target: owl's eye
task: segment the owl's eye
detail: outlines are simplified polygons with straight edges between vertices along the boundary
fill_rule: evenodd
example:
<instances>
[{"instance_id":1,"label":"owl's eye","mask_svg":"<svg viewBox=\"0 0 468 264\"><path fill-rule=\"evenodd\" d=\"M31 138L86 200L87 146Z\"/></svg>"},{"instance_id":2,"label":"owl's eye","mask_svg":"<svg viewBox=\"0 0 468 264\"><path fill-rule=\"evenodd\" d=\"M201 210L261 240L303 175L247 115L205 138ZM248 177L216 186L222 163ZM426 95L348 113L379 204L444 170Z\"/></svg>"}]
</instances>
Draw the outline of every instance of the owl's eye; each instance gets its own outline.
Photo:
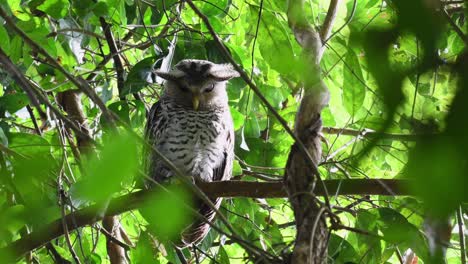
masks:
<instances>
[{"instance_id":1,"label":"owl's eye","mask_svg":"<svg viewBox=\"0 0 468 264\"><path fill-rule=\"evenodd\" d=\"M190 91L187 86L183 85L178 85L179 89L184 92L189 92Z\"/></svg>"},{"instance_id":2,"label":"owl's eye","mask_svg":"<svg viewBox=\"0 0 468 264\"><path fill-rule=\"evenodd\" d=\"M213 91L214 87L214 84L212 84L208 86L204 91L205 93L209 93L209 92Z\"/></svg>"}]
</instances>

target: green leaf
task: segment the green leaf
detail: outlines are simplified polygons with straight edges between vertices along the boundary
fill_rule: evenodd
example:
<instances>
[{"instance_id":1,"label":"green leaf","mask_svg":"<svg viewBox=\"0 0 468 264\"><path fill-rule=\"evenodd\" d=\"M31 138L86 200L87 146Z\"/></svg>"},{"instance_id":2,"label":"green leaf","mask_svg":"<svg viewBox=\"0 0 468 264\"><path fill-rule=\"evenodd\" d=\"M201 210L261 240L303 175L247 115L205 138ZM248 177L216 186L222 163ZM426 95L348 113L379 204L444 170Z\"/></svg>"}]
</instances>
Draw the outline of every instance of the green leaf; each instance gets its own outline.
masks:
<instances>
[{"instance_id":1,"label":"green leaf","mask_svg":"<svg viewBox=\"0 0 468 264\"><path fill-rule=\"evenodd\" d=\"M95 15L99 17L105 17L109 14L108 13L109 8L106 2L100 1L94 5L92 10Z\"/></svg>"},{"instance_id":2,"label":"green leaf","mask_svg":"<svg viewBox=\"0 0 468 264\"><path fill-rule=\"evenodd\" d=\"M83 17L87 15L95 5L94 1L92 0L82 0L78 1L72 1L74 10L76 11L79 16Z\"/></svg>"},{"instance_id":3,"label":"green leaf","mask_svg":"<svg viewBox=\"0 0 468 264\"><path fill-rule=\"evenodd\" d=\"M8 6L10 8L13 15L20 20L25 21L27 21L31 19L31 17L29 13L25 11L22 7L22 1L20 0L7 0ZM4 2L4 1L5 0L1 1Z\"/></svg>"},{"instance_id":4,"label":"green leaf","mask_svg":"<svg viewBox=\"0 0 468 264\"><path fill-rule=\"evenodd\" d=\"M119 191L134 178L138 169L139 159L137 153L135 138L127 133L121 132L118 134L112 133L106 136L103 146L98 155L91 156L88 161L84 164L85 178L77 189L78 196L94 201L100 202L109 198L115 193Z\"/></svg>"},{"instance_id":5,"label":"green leaf","mask_svg":"<svg viewBox=\"0 0 468 264\"><path fill-rule=\"evenodd\" d=\"M192 202L192 198L188 191L180 185L173 185L166 188L168 191L160 189L152 194L144 203L140 210L141 213L148 222L149 224L148 229L161 241L178 241L183 230L187 227L191 220L192 216L190 209Z\"/></svg>"},{"instance_id":6,"label":"green leaf","mask_svg":"<svg viewBox=\"0 0 468 264\"><path fill-rule=\"evenodd\" d=\"M7 94L1 97L0 98L0 112L4 111L8 111L11 115L15 113L19 110L29 104L29 99L27 95L22 93L17 93L15 94Z\"/></svg>"},{"instance_id":7,"label":"green leaf","mask_svg":"<svg viewBox=\"0 0 468 264\"><path fill-rule=\"evenodd\" d=\"M380 238L373 236L360 234L356 234L358 243L358 252L364 258L360 260L366 263L380 263L382 250L381 247ZM356 221L356 227L374 234L378 234L378 228L377 224L378 216L377 216L371 212L363 210L359 210Z\"/></svg>"},{"instance_id":8,"label":"green leaf","mask_svg":"<svg viewBox=\"0 0 468 264\"><path fill-rule=\"evenodd\" d=\"M24 45L22 40L19 36L15 36L12 38L11 45L10 43L11 48L9 51L10 56L12 61L16 63L18 63L19 60L22 59L23 51L23 45Z\"/></svg>"},{"instance_id":9,"label":"green leaf","mask_svg":"<svg viewBox=\"0 0 468 264\"><path fill-rule=\"evenodd\" d=\"M230 110L232 118L233 118L234 128L235 131L239 130L244 124L245 118L246 117L235 108L231 107Z\"/></svg>"},{"instance_id":10,"label":"green leaf","mask_svg":"<svg viewBox=\"0 0 468 264\"><path fill-rule=\"evenodd\" d=\"M218 253L216 257L217 262L221 264L229 264L230 262L229 256L224 248L225 247L219 247ZM214 263L213 261L212 263Z\"/></svg>"},{"instance_id":11,"label":"green leaf","mask_svg":"<svg viewBox=\"0 0 468 264\"><path fill-rule=\"evenodd\" d=\"M365 87L362 81L364 80L360 64L357 56L353 50L349 49L347 55L346 53L345 62L349 67L343 67L343 99L344 105L348 113L353 117L354 117L361 108L363 104L365 97Z\"/></svg>"},{"instance_id":12,"label":"green leaf","mask_svg":"<svg viewBox=\"0 0 468 264\"><path fill-rule=\"evenodd\" d=\"M411 151L410 158L406 170L407 175L415 180L411 186L412 190L422 198L431 208L431 212L436 215L442 217L446 217L458 207L468 197L464 186L467 186L468 182L464 169L462 153L456 149L459 142L455 142L449 137L440 137L436 138L425 138L419 142L417 146Z\"/></svg>"},{"instance_id":13,"label":"green leaf","mask_svg":"<svg viewBox=\"0 0 468 264\"><path fill-rule=\"evenodd\" d=\"M8 147L8 139L4 132L2 127L0 125L0 143L7 147Z\"/></svg>"},{"instance_id":14,"label":"green leaf","mask_svg":"<svg viewBox=\"0 0 468 264\"><path fill-rule=\"evenodd\" d=\"M5 28L6 27L0 27L0 46L8 55L10 51L10 39L8 33Z\"/></svg>"},{"instance_id":15,"label":"green leaf","mask_svg":"<svg viewBox=\"0 0 468 264\"><path fill-rule=\"evenodd\" d=\"M48 1L44 1L44 3L37 7L37 9L42 11L54 18L57 19L63 18L67 15L69 7L70 7L69 1L65 0L46 0Z\"/></svg>"},{"instance_id":16,"label":"green leaf","mask_svg":"<svg viewBox=\"0 0 468 264\"><path fill-rule=\"evenodd\" d=\"M209 0L205 2L204 1L200 8L204 14L210 18L216 16L222 17L226 16L227 13L231 4L231 0Z\"/></svg>"},{"instance_id":17,"label":"green leaf","mask_svg":"<svg viewBox=\"0 0 468 264\"><path fill-rule=\"evenodd\" d=\"M14 234L17 234L20 230L26 223L25 218L25 207L22 205L15 205L5 208L0 211L0 234L2 234L0 237L0 242L11 242L2 239L8 238L12 238Z\"/></svg>"},{"instance_id":18,"label":"green leaf","mask_svg":"<svg viewBox=\"0 0 468 264\"><path fill-rule=\"evenodd\" d=\"M341 237L332 233L330 239L328 246L328 252L330 259L333 259L333 263L340 264L350 263L358 261L360 257L357 253L353 246L347 241Z\"/></svg>"},{"instance_id":19,"label":"green leaf","mask_svg":"<svg viewBox=\"0 0 468 264\"><path fill-rule=\"evenodd\" d=\"M130 252L131 252L131 256L132 262L137 263L160 263L155 257L153 252L153 248L152 244L151 239L147 232L142 232L139 238L135 248L132 248Z\"/></svg>"},{"instance_id":20,"label":"green leaf","mask_svg":"<svg viewBox=\"0 0 468 264\"><path fill-rule=\"evenodd\" d=\"M159 24L160 20L161 21L165 14L164 10L168 10L169 9L173 6L176 1L177 0L167 0L163 1L156 1L152 3L156 6L151 8L152 13L151 14L151 23L155 24Z\"/></svg>"},{"instance_id":21,"label":"green leaf","mask_svg":"<svg viewBox=\"0 0 468 264\"><path fill-rule=\"evenodd\" d=\"M251 117L247 117L247 118L245 126L245 133L247 137L257 138L260 137L260 128L257 117L255 116L249 116Z\"/></svg>"},{"instance_id":22,"label":"green leaf","mask_svg":"<svg viewBox=\"0 0 468 264\"><path fill-rule=\"evenodd\" d=\"M242 168L237 160L234 160L233 164L232 175L233 176L242 175Z\"/></svg>"},{"instance_id":23,"label":"green leaf","mask_svg":"<svg viewBox=\"0 0 468 264\"><path fill-rule=\"evenodd\" d=\"M122 91L119 91L120 96L125 96L129 94L135 93L139 91L143 88L147 86L152 80L151 73L153 69L153 65L156 61L158 57L149 57L142 60L133 66L128 75L123 87Z\"/></svg>"},{"instance_id":24,"label":"green leaf","mask_svg":"<svg viewBox=\"0 0 468 264\"><path fill-rule=\"evenodd\" d=\"M259 46L258 47L262 56L271 68L287 76L293 76L297 75L298 65L296 61L296 57L293 50L290 37L284 29L287 28L286 22L282 20L279 15L266 11L262 12L261 29L259 32L258 41Z\"/></svg>"},{"instance_id":25,"label":"green leaf","mask_svg":"<svg viewBox=\"0 0 468 264\"><path fill-rule=\"evenodd\" d=\"M145 106L143 102L138 100L133 100L135 101L129 101L129 104L133 106L134 108L134 112L131 116L131 121L132 127L139 128L144 126L146 119L146 110Z\"/></svg>"},{"instance_id":26,"label":"green leaf","mask_svg":"<svg viewBox=\"0 0 468 264\"><path fill-rule=\"evenodd\" d=\"M24 155L28 157L39 156L50 156L50 152L51 150L49 142L44 138L37 135L25 133L9 133L9 148L18 153Z\"/></svg>"},{"instance_id":27,"label":"green leaf","mask_svg":"<svg viewBox=\"0 0 468 264\"><path fill-rule=\"evenodd\" d=\"M283 101L286 99L283 95L285 92L283 88L281 87L276 87L268 85L261 85L260 88L261 92L272 105L274 107L277 109L281 109Z\"/></svg>"},{"instance_id":28,"label":"green leaf","mask_svg":"<svg viewBox=\"0 0 468 264\"><path fill-rule=\"evenodd\" d=\"M93 253L89 255L87 259L88 260L90 264L100 264L102 263L102 259L101 256L95 253Z\"/></svg>"},{"instance_id":29,"label":"green leaf","mask_svg":"<svg viewBox=\"0 0 468 264\"><path fill-rule=\"evenodd\" d=\"M130 123L130 109L128 104L127 101L118 101L109 105L108 108L113 112L123 121L128 124Z\"/></svg>"}]
</instances>

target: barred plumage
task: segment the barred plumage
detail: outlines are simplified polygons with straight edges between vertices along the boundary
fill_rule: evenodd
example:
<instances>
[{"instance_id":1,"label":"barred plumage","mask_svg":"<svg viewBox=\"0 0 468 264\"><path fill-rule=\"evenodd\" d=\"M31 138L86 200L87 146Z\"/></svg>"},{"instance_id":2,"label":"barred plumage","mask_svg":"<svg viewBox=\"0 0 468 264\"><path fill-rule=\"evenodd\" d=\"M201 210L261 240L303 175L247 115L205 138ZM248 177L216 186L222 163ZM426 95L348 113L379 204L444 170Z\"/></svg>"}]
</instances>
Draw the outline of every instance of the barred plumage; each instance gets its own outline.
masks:
<instances>
[{"instance_id":1,"label":"barred plumage","mask_svg":"<svg viewBox=\"0 0 468 264\"><path fill-rule=\"evenodd\" d=\"M174 70L167 72L156 72L157 75L167 80L165 84L165 89L160 101L153 105L148 116L146 131L146 136L150 144L156 148L184 173L192 178L194 182L199 181L205 182L226 180L231 177L232 164L234 156L233 148L234 134L232 119L230 114L225 86L228 79L239 76L230 65L215 64L208 61L194 60L183 60L176 65ZM173 174L157 156L150 153L146 161L146 168L150 176L158 182L165 183L172 179ZM209 224L198 220L184 231L179 246L183 247L201 241L209 231ZM204 203L199 202L198 211L212 222L215 212ZM212 201L219 207L221 199Z\"/></svg>"}]
</instances>

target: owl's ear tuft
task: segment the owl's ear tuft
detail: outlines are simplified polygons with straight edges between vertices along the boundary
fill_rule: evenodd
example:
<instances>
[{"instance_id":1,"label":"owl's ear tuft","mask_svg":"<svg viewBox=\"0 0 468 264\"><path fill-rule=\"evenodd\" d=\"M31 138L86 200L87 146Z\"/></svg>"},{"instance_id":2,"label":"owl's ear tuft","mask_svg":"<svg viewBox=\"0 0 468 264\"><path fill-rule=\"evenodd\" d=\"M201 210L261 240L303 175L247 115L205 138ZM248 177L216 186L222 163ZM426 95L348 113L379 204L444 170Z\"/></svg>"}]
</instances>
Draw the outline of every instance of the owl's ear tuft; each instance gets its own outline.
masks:
<instances>
[{"instance_id":1,"label":"owl's ear tuft","mask_svg":"<svg viewBox=\"0 0 468 264\"><path fill-rule=\"evenodd\" d=\"M233 78L238 77L241 75L235 70L231 64L215 64L215 66L211 67L210 72L209 70L208 76L219 82L226 81Z\"/></svg>"},{"instance_id":2,"label":"owl's ear tuft","mask_svg":"<svg viewBox=\"0 0 468 264\"><path fill-rule=\"evenodd\" d=\"M178 80L182 78L186 75L186 73L178 69L175 69L169 72L165 72L156 70L153 71L157 76L166 80L171 80L173 81Z\"/></svg>"}]
</instances>

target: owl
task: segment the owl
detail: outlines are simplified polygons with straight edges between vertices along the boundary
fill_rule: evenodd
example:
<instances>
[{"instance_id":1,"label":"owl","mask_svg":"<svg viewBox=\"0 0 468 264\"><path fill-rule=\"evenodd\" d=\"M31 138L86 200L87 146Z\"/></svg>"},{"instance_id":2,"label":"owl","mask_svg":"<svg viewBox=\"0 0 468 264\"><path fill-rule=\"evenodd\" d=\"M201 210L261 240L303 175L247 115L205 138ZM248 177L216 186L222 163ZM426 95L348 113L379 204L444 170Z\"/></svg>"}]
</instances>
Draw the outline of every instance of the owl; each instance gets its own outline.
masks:
<instances>
[{"instance_id":1,"label":"owl","mask_svg":"<svg viewBox=\"0 0 468 264\"><path fill-rule=\"evenodd\" d=\"M165 79L164 90L158 102L153 105L149 113L145 132L146 138L153 147L158 150L182 172L191 178L193 182L207 182L228 180L231 176L234 153L234 132L232 118L230 114L226 89L226 83L229 79L240 76L230 64L217 64L203 60L186 59L181 61L169 72L154 71L158 76ZM160 183L169 183L174 176L173 172L154 154L150 152L147 156L146 167L149 177ZM201 241L209 231L209 224L201 220L198 220L185 229L177 246L182 248ZM196 210L210 221L214 219L215 211L205 203L198 201ZM222 199L214 199L213 202L218 209Z\"/></svg>"}]
</instances>

